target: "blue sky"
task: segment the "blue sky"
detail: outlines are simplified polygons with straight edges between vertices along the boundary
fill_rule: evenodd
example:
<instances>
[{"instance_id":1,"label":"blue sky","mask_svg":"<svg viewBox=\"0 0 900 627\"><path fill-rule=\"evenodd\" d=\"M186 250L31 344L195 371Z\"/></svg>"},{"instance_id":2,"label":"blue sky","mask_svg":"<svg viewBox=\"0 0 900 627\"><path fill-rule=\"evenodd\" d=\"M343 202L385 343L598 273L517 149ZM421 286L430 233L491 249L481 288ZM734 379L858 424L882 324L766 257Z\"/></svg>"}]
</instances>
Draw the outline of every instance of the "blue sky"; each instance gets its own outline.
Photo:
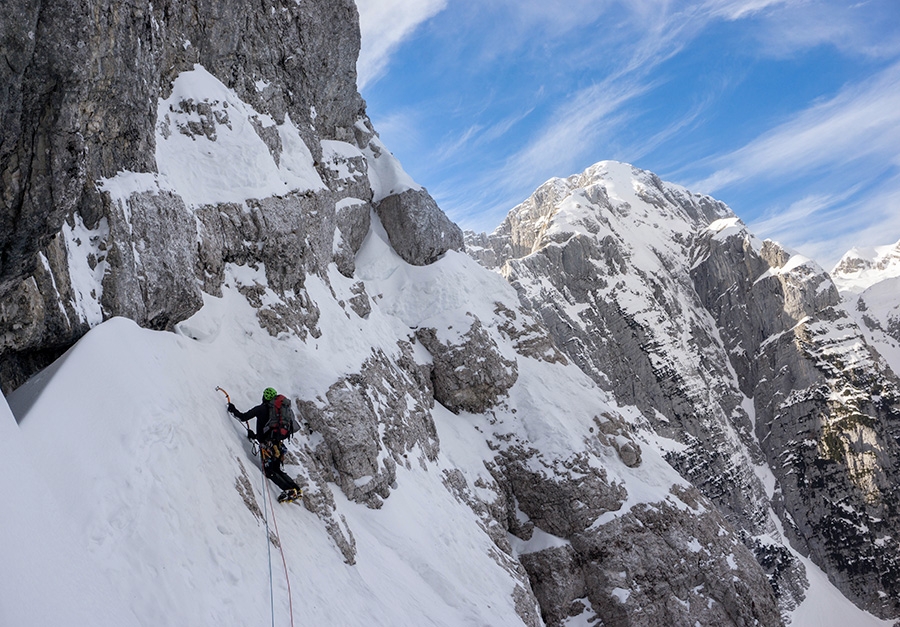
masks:
<instances>
[{"instance_id":1,"label":"blue sky","mask_svg":"<svg viewBox=\"0 0 900 627\"><path fill-rule=\"evenodd\" d=\"M358 79L370 116L386 145L460 227L478 231L492 231L510 210L550 177L572 175L601 160L616 159L653 171L661 177L725 201L759 236L771 238L816 259L828 269L850 247L890 244L900 240L900 0L837 2L830 0L566 0L358 0L363 38Z\"/></svg>"}]
</instances>

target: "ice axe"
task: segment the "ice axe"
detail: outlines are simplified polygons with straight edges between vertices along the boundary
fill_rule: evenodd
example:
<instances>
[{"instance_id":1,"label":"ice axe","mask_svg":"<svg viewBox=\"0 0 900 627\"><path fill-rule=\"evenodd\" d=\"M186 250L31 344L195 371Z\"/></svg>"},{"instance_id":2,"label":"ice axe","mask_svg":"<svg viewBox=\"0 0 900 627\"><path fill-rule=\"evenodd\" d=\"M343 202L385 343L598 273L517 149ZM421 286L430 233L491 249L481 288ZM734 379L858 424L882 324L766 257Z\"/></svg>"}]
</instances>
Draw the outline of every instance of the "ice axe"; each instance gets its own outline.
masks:
<instances>
[{"instance_id":1,"label":"ice axe","mask_svg":"<svg viewBox=\"0 0 900 627\"><path fill-rule=\"evenodd\" d=\"M226 390L222 388L217 386L215 389L221 392L225 395L227 403L231 404L230 397Z\"/></svg>"},{"instance_id":2,"label":"ice axe","mask_svg":"<svg viewBox=\"0 0 900 627\"><path fill-rule=\"evenodd\" d=\"M230 405L231 404L230 397L226 390L219 386L214 389L221 392L225 395L227 403ZM242 424L246 430L248 435L248 439L252 440L253 438L249 437L251 432L248 424L242 421Z\"/></svg>"}]
</instances>

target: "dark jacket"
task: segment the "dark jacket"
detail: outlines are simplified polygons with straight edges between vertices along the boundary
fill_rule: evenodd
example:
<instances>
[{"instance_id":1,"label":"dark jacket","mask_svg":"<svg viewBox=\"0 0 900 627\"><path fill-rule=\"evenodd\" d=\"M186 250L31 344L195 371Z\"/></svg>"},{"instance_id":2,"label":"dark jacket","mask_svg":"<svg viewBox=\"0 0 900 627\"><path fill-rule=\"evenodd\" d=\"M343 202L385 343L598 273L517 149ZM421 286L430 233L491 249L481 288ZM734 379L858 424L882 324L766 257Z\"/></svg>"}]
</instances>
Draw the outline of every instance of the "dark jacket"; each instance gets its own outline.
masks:
<instances>
[{"instance_id":1,"label":"dark jacket","mask_svg":"<svg viewBox=\"0 0 900 627\"><path fill-rule=\"evenodd\" d=\"M300 488L293 479L282 470L283 455L278 446L266 450L272 450L271 456L267 459L265 454L263 455L265 475L273 481L283 490L293 489L300 490ZM266 425L272 413L270 409L273 401L264 401L246 412L241 412L232 404L228 404L228 411L238 419L245 422L253 418L257 418L255 437L262 442L266 442L265 431Z\"/></svg>"},{"instance_id":2,"label":"dark jacket","mask_svg":"<svg viewBox=\"0 0 900 627\"><path fill-rule=\"evenodd\" d=\"M254 418L257 418L255 434L257 438L262 439L265 432L265 427L271 415L270 407L272 402L265 401L245 412L240 412L233 404L229 404L228 409L231 414L241 421L246 422Z\"/></svg>"}]
</instances>

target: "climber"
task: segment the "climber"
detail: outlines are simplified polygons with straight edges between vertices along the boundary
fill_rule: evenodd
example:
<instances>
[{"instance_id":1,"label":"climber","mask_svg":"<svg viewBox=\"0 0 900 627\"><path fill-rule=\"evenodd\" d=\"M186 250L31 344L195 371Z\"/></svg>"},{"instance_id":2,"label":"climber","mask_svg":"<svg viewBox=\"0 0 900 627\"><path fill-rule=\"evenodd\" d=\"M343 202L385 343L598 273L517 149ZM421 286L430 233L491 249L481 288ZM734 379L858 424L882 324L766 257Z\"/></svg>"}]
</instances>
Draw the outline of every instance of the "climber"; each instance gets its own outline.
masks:
<instances>
[{"instance_id":1,"label":"climber","mask_svg":"<svg viewBox=\"0 0 900 627\"><path fill-rule=\"evenodd\" d=\"M255 433L247 427L248 431L248 438L258 440L265 473L282 491L277 500L281 502L298 500L302 495L300 487L282 470L283 458L283 439L286 435L276 433L271 424L280 418L281 401L286 401L289 412L289 401L282 396L278 395L275 389L268 387L263 392L262 403L245 412L240 412L232 403L228 403L228 411L240 421L246 422L253 418L257 419Z\"/></svg>"}]
</instances>

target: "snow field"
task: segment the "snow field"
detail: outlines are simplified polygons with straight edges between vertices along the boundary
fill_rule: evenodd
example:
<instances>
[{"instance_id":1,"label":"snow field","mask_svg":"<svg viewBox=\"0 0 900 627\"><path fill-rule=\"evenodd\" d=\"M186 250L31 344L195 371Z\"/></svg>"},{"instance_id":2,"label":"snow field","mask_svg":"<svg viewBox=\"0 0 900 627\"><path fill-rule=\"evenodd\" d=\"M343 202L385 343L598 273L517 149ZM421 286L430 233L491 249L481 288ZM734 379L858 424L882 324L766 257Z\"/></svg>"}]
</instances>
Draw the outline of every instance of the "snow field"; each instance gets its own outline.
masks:
<instances>
[{"instance_id":1,"label":"snow field","mask_svg":"<svg viewBox=\"0 0 900 627\"><path fill-rule=\"evenodd\" d=\"M262 507L261 476L240 424L224 412L224 397L214 387L223 386L241 410L254 405L267 384L292 396L315 399L343 374L359 370L374 346L393 354L397 338L411 335L410 323L429 323L444 328L474 312L492 333L495 302L515 306L515 294L503 279L455 253L426 268L409 267L389 249L377 221L357 261L375 305L367 321L337 304L353 282L334 272L330 278L337 299L323 281L311 276L306 288L320 310L320 338L272 337L258 326L255 310L236 291L238 284L265 283L264 268L230 267L222 298L206 296L204 308L172 333L147 331L124 319L112 319L94 329L60 360L9 397L21 424L5 427L19 433L20 448L38 462L35 472L14 471L46 484L46 504L62 512L46 533L86 548L83 556L56 552L46 560L61 572L92 573L88 589L55 588L56 608L76 608L86 600L90 625L117 624L131 616L137 625L243 625L269 621L269 575L264 524L249 511L234 484L246 474ZM357 542L357 566L347 566L317 517L299 507L275 505L293 591L295 620L300 624L435 624L515 624L512 578L492 556L496 550L471 510L443 487L443 469L461 468L473 493L476 479L487 476L482 460L493 457L484 440L495 431L512 432L541 449L549 460L583 449L594 415L615 409L575 366L554 366L519 357L520 378L507 402L491 416L455 415L437 405L433 413L442 443L441 457L427 471L398 469L397 487L378 512L346 500L334 485L339 514L344 515ZM278 553L272 555L276 624L288 624L288 597ZM663 494L677 477L660 459L644 465ZM1 593L13 616L31 611L15 581ZM616 480L637 480L612 454L603 463ZM10 555L11 572L35 572L26 555ZM18 529L17 546L39 545L42 540L27 529ZM23 513L33 508L33 487L20 494ZM106 597L120 599L119 606L103 602ZM664 469L662 479L648 469ZM96 607L111 608L106 618Z\"/></svg>"},{"instance_id":2,"label":"snow field","mask_svg":"<svg viewBox=\"0 0 900 627\"><path fill-rule=\"evenodd\" d=\"M42 452L39 478L49 485L47 501L58 505L75 546L85 546L93 569L68 560L64 553L54 554L49 564L99 574L85 598L98 599L105 595L124 600L140 625L246 625L269 621L269 598L265 532L261 522L248 510L233 484L245 469L261 507L261 476L239 423L224 412L224 397L213 388L223 382L241 409L256 401L243 385L230 385L229 364L243 360L242 342L223 334L211 346L176 335L142 330L124 319L114 319L93 330L67 355L65 362L13 395L13 404L25 414L21 426L22 450ZM340 512L346 515L359 549L356 567L347 566L317 517L301 508L276 504L279 528L288 561L297 624L503 624L513 612L510 600L495 591L513 588L505 572L489 556L490 540L475 527L475 515L446 492L438 466L426 472L399 470L399 488L378 512L338 498ZM277 551L273 557L277 624L287 624L287 592ZM60 607L76 606L85 593L76 589L69 598L62 586L52 593ZM125 616L114 611L108 622L92 611L86 622L57 621L53 624L112 624ZM3 588L3 601L25 614L30 610L17 604L19 584ZM24 530L20 545L40 544L43 539ZM26 556L12 556L5 564L27 561Z\"/></svg>"},{"instance_id":3,"label":"snow field","mask_svg":"<svg viewBox=\"0 0 900 627\"><path fill-rule=\"evenodd\" d=\"M198 63L192 71L181 73L174 82L171 96L158 102L157 123L156 161L165 186L177 191L189 206L227 202L241 203L250 198L262 198L297 191L326 189L313 164L312 155L288 116L280 126L271 117L257 112ZM277 163L256 128L275 129L280 139L282 150Z\"/></svg>"},{"instance_id":4,"label":"snow field","mask_svg":"<svg viewBox=\"0 0 900 627\"><path fill-rule=\"evenodd\" d=\"M236 290L240 285L266 285L265 267L228 266L222 298L205 295L203 309L170 334L144 330L121 318L97 326L62 358L0 404L0 497L4 510L0 532L0 625L147 626L290 624L288 590L277 549L269 544L263 522L247 507L236 483L246 479L260 508L264 503L264 480L241 425L226 413L221 384L241 410L256 405L263 387L317 402L341 376L358 371L374 349L396 356L398 339L411 339L418 326L434 326L443 340L456 339L477 315L507 358L517 358L519 379L501 405L484 415L455 414L436 404L433 415L441 442L441 456L426 467L398 468L396 486L379 511L351 502L332 484L337 506L357 541L356 566L349 566L315 514L293 505L273 505L290 576L295 625L518 625L511 595L515 584L476 515L443 486L444 471L461 470L473 495L491 501L495 494L474 484L480 477L491 483L483 462L495 456L485 441L498 433L541 450L536 469L589 448L596 456L591 461L629 491L625 505L597 520L602 525L641 502L677 501L668 490L683 481L661 457L660 438L643 441L642 464L631 470L591 435L595 416L611 412L640 427L643 421L635 409L619 407L574 366L552 365L516 355L498 331L497 303L515 311L519 297L506 281L455 251L429 267L412 267L395 255L377 217L357 258L357 278L347 280L332 265L327 278L309 276L304 287L319 309L321 337L270 336L257 322L256 312ZM178 77L170 97L158 103L157 176L124 172L100 184L124 207L131 193L166 190L182 195L188 207L324 188L307 146L289 117L281 124L255 111L199 65ZM613 174L607 193L620 211L632 211L632 221L616 225L622 242L646 242L647 247L629 249L634 265L656 275L677 251L670 236L684 224L676 215L640 213L646 204L627 164L604 162L596 166ZM806 600L792 615L795 626L885 625L843 599L816 567L805 561L811 584ZM420 189L376 138L363 152L343 142L322 142L339 166L349 158L365 157L375 200L408 189ZM81 272L79 309L86 319L99 323L99 275ZM365 281L373 312L364 321L345 305L358 278ZM557 225L580 230L587 198L571 196ZM621 294L623 305L637 316L651 314L638 284ZM531 542L512 541L519 554L566 541L537 530ZM277 163L260 135L275 129L282 147ZM104 235L80 229L67 233L72 251L76 241ZM262 301L275 304L282 298L268 287ZM427 363L428 353L416 343L416 359ZM738 225L724 221L715 227L724 234ZM270 575L273 583L274 619L270 616ZM587 612L568 624L586 624ZM289 475L304 469L287 465Z\"/></svg>"}]
</instances>

